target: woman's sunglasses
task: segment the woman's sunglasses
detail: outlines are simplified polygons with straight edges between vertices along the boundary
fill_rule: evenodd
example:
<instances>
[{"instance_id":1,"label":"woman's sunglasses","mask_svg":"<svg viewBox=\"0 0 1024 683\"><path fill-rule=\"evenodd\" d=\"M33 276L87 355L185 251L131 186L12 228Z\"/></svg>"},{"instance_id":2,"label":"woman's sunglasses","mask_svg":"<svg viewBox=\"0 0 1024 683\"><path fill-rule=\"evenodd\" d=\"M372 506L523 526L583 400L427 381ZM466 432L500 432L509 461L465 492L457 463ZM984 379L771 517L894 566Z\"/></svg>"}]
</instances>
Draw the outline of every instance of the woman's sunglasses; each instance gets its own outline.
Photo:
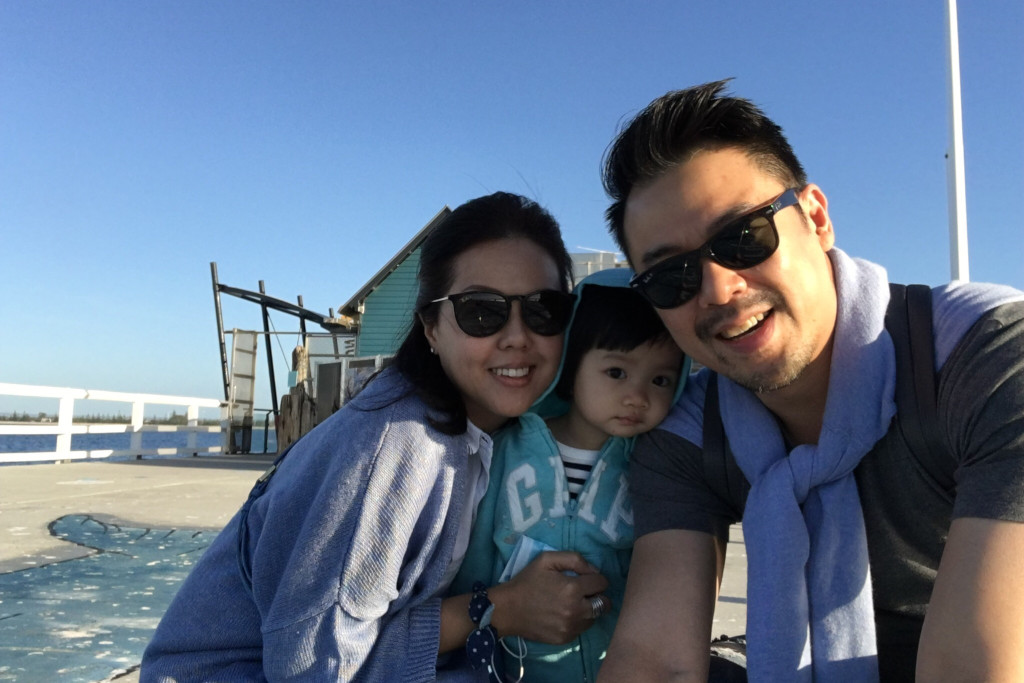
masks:
<instances>
[{"instance_id":1,"label":"woman's sunglasses","mask_svg":"<svg viewBox=\"0 0 1024 683\"><path fill-rule=\"evenodd\" d=\"M653 306L663 309L675 308L686 303L700 291L702 280L701 260L706 257L729 269L741 270L755 266L767 260L778 248L779 238L773 216L783 209L798 203L797 191L790 188L769 205L746 214L727 224L698 249L670 257L633 277L629 284L643 295Z\"/></svg>"},{"instance_id":2,"label":"woman's sunglasses","mask_svg":"<svg viewBox=\"0 0 1024 683\"><path fill-rule=\"evenodd\" d=\"M570 317L575 296L558 290L541 290L525 295L507 295L491 292L475 291L459 293L433 300L429 304L452 301L455 319L461 331L472 337L487 337L495 334L505 326L510 318L512 302L519 300L523 322L534 333L544 336L553 336L564 332Z\"/></svg>"}]
</instances>

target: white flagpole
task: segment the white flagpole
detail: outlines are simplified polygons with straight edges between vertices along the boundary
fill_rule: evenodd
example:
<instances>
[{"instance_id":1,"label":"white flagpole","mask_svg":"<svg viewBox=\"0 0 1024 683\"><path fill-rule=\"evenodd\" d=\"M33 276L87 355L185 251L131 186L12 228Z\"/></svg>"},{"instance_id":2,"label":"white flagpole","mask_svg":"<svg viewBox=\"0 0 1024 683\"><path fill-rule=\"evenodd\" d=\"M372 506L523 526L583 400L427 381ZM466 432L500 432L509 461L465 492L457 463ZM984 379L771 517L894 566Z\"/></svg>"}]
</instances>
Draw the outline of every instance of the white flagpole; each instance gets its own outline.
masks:
<instances>
[{"instance_id":1,"label":"white flagpole","mask_svg":"<svg viewBox=\"0 0 1024 683\"><path fill-rule=\"evenodd\" d=\"M951 280L969 281L966 201L960 77L957 15L956 0L947 0L947 26L949 53L949 67L950 139L947 157Z\"/></svg>"}]
</instances>

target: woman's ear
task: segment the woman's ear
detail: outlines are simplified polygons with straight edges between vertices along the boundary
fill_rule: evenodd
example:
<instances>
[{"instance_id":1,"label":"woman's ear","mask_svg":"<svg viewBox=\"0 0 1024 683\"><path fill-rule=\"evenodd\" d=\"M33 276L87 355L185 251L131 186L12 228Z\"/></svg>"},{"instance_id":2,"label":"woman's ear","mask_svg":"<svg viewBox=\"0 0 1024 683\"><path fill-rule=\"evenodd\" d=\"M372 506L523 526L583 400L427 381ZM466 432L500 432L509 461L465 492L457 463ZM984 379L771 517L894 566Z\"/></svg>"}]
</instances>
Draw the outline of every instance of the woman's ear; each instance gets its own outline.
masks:
<instances>
[{"instance_id":1,"label":"woman's ear","mask_svg":"<svg viewBox=\"0 0 1024 683\"><path fill-rule=\"evenodd\" d=\"M424 335L432 351L436 349L437 342L436 341L436 321L432 322L427 321L422 315L417 313L421 324L423 327Z\"/></svg>"}]
</instances>

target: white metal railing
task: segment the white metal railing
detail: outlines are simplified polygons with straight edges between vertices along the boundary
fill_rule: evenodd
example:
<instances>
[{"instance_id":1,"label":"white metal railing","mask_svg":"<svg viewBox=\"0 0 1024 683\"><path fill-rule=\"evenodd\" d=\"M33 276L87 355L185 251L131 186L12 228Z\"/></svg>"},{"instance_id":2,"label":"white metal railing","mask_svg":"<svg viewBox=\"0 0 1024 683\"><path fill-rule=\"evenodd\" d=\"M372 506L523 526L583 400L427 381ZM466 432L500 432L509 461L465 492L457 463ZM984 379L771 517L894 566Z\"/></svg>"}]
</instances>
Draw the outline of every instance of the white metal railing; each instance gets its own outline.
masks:
<instances>
[{"instance_id":1,"label":"white metal railing","mask_svg":"<svg viewBox=\"0 0 1024 683\"><path fill-rule=\"evenodd\" d=\"M36 398L55 398L60 400L57 424L14 423L0 424L0 435L56 435L56 448L52 451L20 452L0 452L0 463L16 463L92 459L128 456L142 457L199 454L218 454L228 451L229 426L227 403L216 399L79 389L5 383L0 383L0 395ZM132 407L130 424L73 424L74 406L76 400L97 400L130 403ZM72 434L112 434L127 433L131 435L129 449L71 450ZM166 406L186 406L186 425L144 425L144 409L147 404ZM177 432L188 434L185 448L142 448L142 436L143 432ZM221 423L217 426L199 426L198 421L199 408L219 408ZM221 445L212 447L197 447L196 435L201 432L222 434Z\"/></svg>"}]
</instances>

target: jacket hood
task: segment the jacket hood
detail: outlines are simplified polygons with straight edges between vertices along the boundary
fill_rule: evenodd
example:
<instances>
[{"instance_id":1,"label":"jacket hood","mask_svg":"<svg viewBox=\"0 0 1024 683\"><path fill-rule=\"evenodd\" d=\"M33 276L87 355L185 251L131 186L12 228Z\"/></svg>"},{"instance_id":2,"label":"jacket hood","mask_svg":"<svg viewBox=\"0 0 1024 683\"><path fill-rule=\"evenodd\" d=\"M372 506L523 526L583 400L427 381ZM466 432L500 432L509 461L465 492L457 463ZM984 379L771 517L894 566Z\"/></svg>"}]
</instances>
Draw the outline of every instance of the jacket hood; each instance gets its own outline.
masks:
<instances>
[{"instance_id":1,"label":"jacket hood","mask_svg":"<svg viewBox=\"0 0 1024 683\"><path fill-rule=\"evenodd\" d=\"M584 288L591 286L614 287L628 288L630 279L635 275L631 268L610 268L590 274L583 279L574 287L573 292L576 296L570 320L563 343L562 355L555 377L542 395L531 407L531 411L545 418L555 417L568 411L569 403L558 396L554 390L560 380L564 367L565 353L568 346L570 333L577 309L581 302ZM681 395L690 371L691 363L690 357L684 354L680 377L672 403L676 403Z\"/></svg>"}]
</instances>

